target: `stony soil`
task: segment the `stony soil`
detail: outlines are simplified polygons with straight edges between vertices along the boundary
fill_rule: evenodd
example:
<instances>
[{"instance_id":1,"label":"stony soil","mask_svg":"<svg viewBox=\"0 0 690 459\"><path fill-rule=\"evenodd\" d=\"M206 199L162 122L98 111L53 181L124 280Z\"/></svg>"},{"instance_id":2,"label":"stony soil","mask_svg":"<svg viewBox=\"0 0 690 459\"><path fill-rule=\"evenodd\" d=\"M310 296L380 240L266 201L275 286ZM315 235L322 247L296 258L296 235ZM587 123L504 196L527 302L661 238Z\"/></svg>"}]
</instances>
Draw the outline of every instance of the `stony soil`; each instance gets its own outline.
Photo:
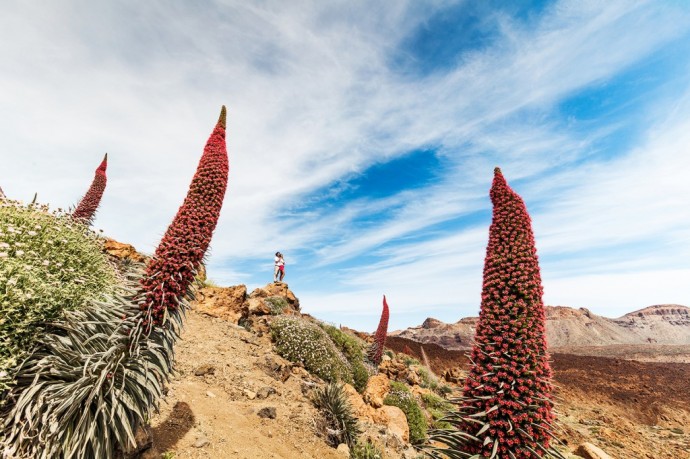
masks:
<instances>
[{"instance_id":1,"label":"stony soil","mask_svg":"<svg viewBox=\"0 0 690 459\"><path fill-rule=\"evenodd\" d=\"M176 348L178 373L171 383L157 415L152 420L154 447L143 457L159 459L165 453L174 458L340 458L347 457L327 445L316 433L315 424L318 414L305 395L305 389L314 380L302 368L294 367L274 354L268 336L258 336L223 319L210 317L194 310L188 314L183 338ZM613 457L620 459L690 459L690 393L687 389L690 378L690 363L642 362L559 353L552 356L556 382L559 418L563 427L558 437L573 448L585 440L599 446ZM438 374L450 368L467 369L465 351L449 351L429 343L424 349L433 370ZM407 344L421 361L420 344L398 337L390 337L386 346L400 353ZM259 411L275 407L275 418L259 416Z\"/></svg>"},{"instance_id":2,"label":"stony soil","mask_svg":"<svg viewBox=\"0 0 690 459\"><path fill-rule=\"evenodd\" d=\"M240 459L273 458L289 458L340 459L344 457L315 435L314 422L318 415L302 392L302 386L310 378L302 368L278 370L281 363L288 363L272 354L268 337L258 337L242 328L221 319L213 318L192 311L188 314L184 333L176 348L177 375L171 384L158 414L152 419L154 446L144 457L160 459L163 453L174 453L175 459L196 458L236 458ZM275 419L259 417L258 412L265 408L275 408Z\"/></svg>"},{"instance_id":3,"label":"stony soil","mask_svg":"<svg viewBox=\"0 0 690 459\"><path fill-rule=\"evenodd\" d=\"M630 361L602 357L565 354L554 354L552 364L556 380L559 418L564 429L559 435L562 441L572 446L588 441L600 447L613 457L621 459L690 459L690 393L687 389L690 379L690 363L661 363ZM424 349L433 370L440 375L447 369L457 368L466 369L468 362L465 352L448 350L431 344L424 344ZM421 358L420 345L404 338L388 337L387 346L400 353L407 344L417 358Z\"/></svg>"}]
</instances>

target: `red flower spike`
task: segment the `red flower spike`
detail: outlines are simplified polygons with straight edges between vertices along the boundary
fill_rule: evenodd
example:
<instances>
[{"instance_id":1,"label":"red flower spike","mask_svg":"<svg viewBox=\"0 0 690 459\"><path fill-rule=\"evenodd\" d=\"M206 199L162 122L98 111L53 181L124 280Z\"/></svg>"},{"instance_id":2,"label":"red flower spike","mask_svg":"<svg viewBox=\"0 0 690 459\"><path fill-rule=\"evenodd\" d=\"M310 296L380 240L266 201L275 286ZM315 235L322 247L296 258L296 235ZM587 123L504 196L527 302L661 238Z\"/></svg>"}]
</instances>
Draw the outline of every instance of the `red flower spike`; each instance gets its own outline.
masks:
<instances>
[{"instance_id":1,"label":"red flower spike","mask_svg":"<svg viewBox=\"0 0 690 459\"><path fill-rule=\"evenodd\" d=\"M471 359L473 363L464 388L465 407L475 411L489 413L485 420L490 423L491 441L482 444L486 433L479 435L481 442L469 445L466 452L487 457L491 455L497 438L499 451L510 451L516 459L534 458L534 452L542 456L542 448L548 448L550 439L549 426L554 420L551 398L552 386L551 381L552 373L548 360L545 332L545 315L542 297L543 292L531 221L523 200L507 184L499 168L496 168L490 195L493 206L493 215L485 261L481 308ZM466 425L466 431L474 435L478 427Z\"/></svg>"},{"instance_id":2,"label":"red flower spike","mask_svg":"<svg viewBox=\"0 0 690 459\"><path fill-rule=\"evenodd\" d=\"M142 283L144 297L140 305L140 309L150 311L153 325L162 325L169 314L177 309L180 302L187 294L209 245L220 214L227 185L229 167L225 141L226 127L226 109L223 105L219 119L206 145L195 175L192 180L187 196L156 250L154 256L147 267Z\"/></svg>"},{"instance_id":3,"label":"red flower spike","mask_svg":"<svg viewBox=\"0 0 690 459\"><path fill-rule=\"evenodd\" d=\"M379 365L381 361L386 339L389 316L389 308L384 294L383 299L383 309L379 324L374 336L374 340L368 352L369 358L375 365Z\"/></svg>"},{"instance_id":4,"label":"red flower spike","mask_svg":"<svg viewBox=\"0 0 690 459\"><path fill-rule=\"evenodd\" d=\"M94 217L104 191L106 186L107 179L106 175L107 161L107 152L99 167L96 169L94 178L90 187L87 192L81 200L71 216L75 219L79 220L87 224L90 224Z\"/></svg>"}]
</instances>

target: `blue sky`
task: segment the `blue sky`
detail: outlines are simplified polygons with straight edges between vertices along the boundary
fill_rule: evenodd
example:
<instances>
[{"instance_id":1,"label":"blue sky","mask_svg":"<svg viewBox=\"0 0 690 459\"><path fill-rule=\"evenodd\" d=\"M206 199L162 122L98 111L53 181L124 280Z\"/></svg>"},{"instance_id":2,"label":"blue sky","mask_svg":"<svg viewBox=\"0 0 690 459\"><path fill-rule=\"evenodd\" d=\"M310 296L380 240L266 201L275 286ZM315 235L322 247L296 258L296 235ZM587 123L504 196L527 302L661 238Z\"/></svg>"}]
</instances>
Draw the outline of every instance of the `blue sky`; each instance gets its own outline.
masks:
<instances>
[{"instance_id":1,"label":"blue sky","mask_svg":"<svg viewBox=\"0 0 690 459\"><path fill-rule=\"evenodd\" d=\"M364 330L375 330L384 293L391 307L391 329L417 325L430 316L449 322L478 313L482 268L491 215L488 193L494 166L500 166L512 187L524 197L533 220L547 304L584 307L611 318L659 302L690 304L690 69L690 4L683 1L593 1L481 2L459 1L332 2L211 0L202 2L2 2L0 12L0 185L11 198L30 200L34 192L55 208L73 205L85 191L104 152L109 152L108 185L95 226L110 236L151 253L180 204L222 103L228 105L228 144L231 167L230 184L209 258L209 276L220 285L247 284L251 290L272 280L272 256L278 249L286 255L288 284L301 299L303 310L323 319Z\"/></svg>"}]
</instances>

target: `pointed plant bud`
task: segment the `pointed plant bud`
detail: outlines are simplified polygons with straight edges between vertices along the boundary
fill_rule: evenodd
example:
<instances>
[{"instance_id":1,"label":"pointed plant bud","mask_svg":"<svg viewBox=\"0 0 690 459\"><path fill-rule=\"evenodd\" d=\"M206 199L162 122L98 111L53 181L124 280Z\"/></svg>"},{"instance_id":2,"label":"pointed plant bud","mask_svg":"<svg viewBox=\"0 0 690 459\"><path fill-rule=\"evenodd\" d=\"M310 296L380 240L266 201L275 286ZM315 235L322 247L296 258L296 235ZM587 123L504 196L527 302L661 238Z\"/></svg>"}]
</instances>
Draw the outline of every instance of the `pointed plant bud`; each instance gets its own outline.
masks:
<instances>
[{"instance_id":1,"label":"pointed plant bud","mask_svg":"<svg viewBox=\"0 0 690 459\"><path fill-rule=\"evenodd\" d=\"M106 153L103 160L96 170L94 178L90 187L84 197L82 198L77 207L72 214L72 217L87 224L91 223L99 206L101 198L105 189L107 180L106 176L107 160L107 153Z\"/></svg>"},{"instance_id":2,"label":"pointed plant bud","mask_svg":"<svg viewBox=\"0 0 690 459\"><path fill-rule=\"evenodd\" d=\"M368 352L368 357L374 364L379 365L381 361L386 339L389 316L389 308L384 294L383 299L383 308L379 324L374 336L374 340Z\"/></svg>"}]
</instances>

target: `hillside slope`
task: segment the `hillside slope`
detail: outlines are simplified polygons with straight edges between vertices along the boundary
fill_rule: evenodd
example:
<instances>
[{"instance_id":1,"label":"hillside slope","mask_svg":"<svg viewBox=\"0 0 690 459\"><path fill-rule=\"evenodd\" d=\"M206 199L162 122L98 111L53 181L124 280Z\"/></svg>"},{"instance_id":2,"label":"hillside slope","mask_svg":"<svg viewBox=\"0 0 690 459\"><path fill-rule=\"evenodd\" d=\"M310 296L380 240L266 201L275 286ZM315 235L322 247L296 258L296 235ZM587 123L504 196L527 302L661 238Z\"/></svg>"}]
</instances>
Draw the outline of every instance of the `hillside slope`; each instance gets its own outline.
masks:
<instances>
[{"instance_id":1,"label":"hillside slope","mask_svg":"<svg viewBox=\"0 0 690 459\"><path fill-rule=\"evenodd\" d=\"M261 338L244 329L227 321L191 311L187 316L184 334L176 350L177 376L171 383L159 414L152 419L153 437L153 448L143 457L160 459L162 453L173 452L175 459L196 458L234 458L243 459L270 458L343 459L342 455L314 434L314 424L318 414L302 392L303 369L295 368L295 374L279 375L270 371L273 365L280 366L282 360L271 351L271 345L267 335ZM265 408L275 408L275 419L259 417L259 411Z\"/></svg>"},{"instance_id":2,"label":"hillside slope","mask_svg":"<svg viewBox=\"0 0 690 459\"><path fill-rule=\"evenodd\" d=\"M597 346L655 344L672 345L690 345L690 308L680 305L655 305L625 315L616 319L611 319L597 315L584 308L577 309L561 306L546 306L547 324L547 340L551 348ZM393 333L391 335L410 339L422 343L434 343L448 349L470 349L477 318L464 318L453 324L447 324L430 317L420 326Z\"/></svg>"},{"instance_id":3,"label":"hillside slope","mask_svg":"<svg viewBox=\"0 0 690 459\"><path fill-rule=\"evenodd\" d=\"M294 365L278 356L261 320L270 316L255 316L252 331L236 325L237 318L226 305L242 303L248 309L259 309L258 293L247 295L244 286L226 288L206 288L200 292L199 299L188 314L183 335L176 352L177 375L170 384L159 413L151 419L153 447L141 457L149 459L171 458L308 458L341 459L349 456L327 445L317 433L316 423L319 415L309 400L309 388L319 381L298 365ZM685 391L678 391L690 375L690 365L626 363L617 360L556 354L554 363L560 417L564 430L557 435L573 449L585 441L598 445L614 456L656 459L690 459L690 432L685 428L690 421L690 399ZM446 382L456 390L460 389L467 362L463 351L450 351L434 345L425 345L431 368L440 375L449 370L460 377L459 386ZM417 359L423 360L419 344L403 338L390 337L388 347L400 353L407 347ZM384 448L385 459L415 459L419 456L412 449ZM298 307L298 299L283 285L265 286L266 293L282 296ZM439 328L442 324L430 322L426 326ZM390 370L391 365L382 365L382 372ZM262 411L276 416L261 417Z\"/></svg>"}]
</instances>

